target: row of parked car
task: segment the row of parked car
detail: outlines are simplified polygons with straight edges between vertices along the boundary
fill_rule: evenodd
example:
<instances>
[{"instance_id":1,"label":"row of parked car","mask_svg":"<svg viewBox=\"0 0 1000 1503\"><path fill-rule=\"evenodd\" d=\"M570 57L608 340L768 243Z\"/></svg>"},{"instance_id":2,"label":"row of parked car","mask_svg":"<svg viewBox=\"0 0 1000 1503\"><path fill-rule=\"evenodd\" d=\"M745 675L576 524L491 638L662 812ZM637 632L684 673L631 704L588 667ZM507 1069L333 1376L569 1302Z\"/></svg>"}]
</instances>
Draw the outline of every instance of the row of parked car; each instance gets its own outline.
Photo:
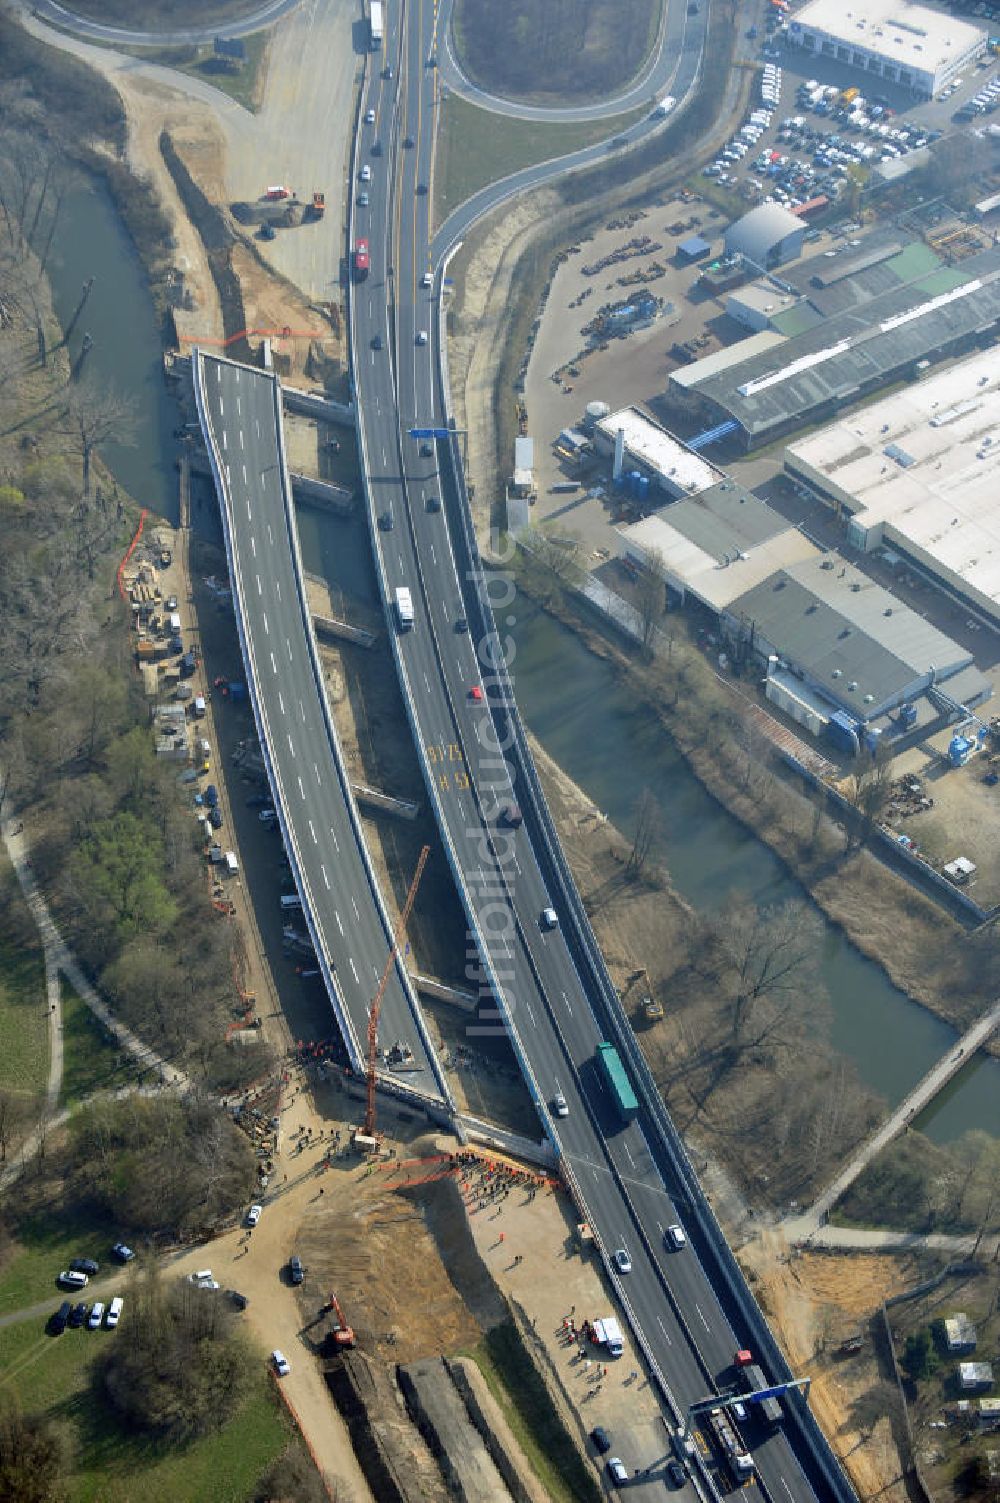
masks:
<instances>
[{"instance_id":1,"label":"row of parked car","mask_svg":"<svg viewBox=\"0 0 1000 1503\"><path fill-rule=\"evenodd\" d=\"M117 1327L124 1305L123 1297L116 1296L107 1304L101 1301L96 1301L90 1306L85 1302L80 1302L74 1305L65 1300L49 1319L49 1329L52 1335L61 1335L67 1327L78 1328L86 1324L89 1329L94 1330L103 1327L110 1330Z\"/></svg>"},{"instance_id":2,"label":"row of parked car","mask_svg":"<svg viewBox=\"0 0 1000 1503\"><path fill-rule=\"evenodd\" d=\"M1000 76L995 76L972 98L959 108L955 116L956 121L969 120L981 115L992 114L1000 105Z\"/></svg>"}]
</instances>

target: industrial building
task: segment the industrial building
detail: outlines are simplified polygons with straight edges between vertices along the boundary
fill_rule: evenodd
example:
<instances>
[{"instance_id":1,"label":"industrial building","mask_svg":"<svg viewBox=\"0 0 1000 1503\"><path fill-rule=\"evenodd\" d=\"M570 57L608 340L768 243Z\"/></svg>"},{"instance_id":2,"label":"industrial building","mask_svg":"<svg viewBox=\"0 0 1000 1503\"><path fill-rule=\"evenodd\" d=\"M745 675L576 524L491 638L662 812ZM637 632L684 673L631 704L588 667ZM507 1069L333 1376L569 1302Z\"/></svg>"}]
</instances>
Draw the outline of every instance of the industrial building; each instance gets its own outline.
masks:
<instances>
[{"instance_id":1,"label":"industrial building","mask_svg":"<svg viewBox=\"0 0 1000 1503\"><path fill-rule=\"evenodd\" d=\"M895 246L860 253L856 272L836 259L816 258L787 276L791 287L807 282L807 298L773 319L774 327L709 358L670 373L667 396L681 411L706 428L729 423L734 438L745 450L829 418L894 381L917 379L931 363L963 353L994 338L1000 318L1000 250L990 247L948 266L926 246ZM879 293L869 286L881 282L885 289Z\"/></svg>"},{"instance_id":2,"label":"industrial building","mask_svg":"<svg viewBox=\"0 0 1000 1503\"><path fill-rule=\"evenodd\" d=\"M767 669L766 697L815 735L827 734L845 750L855 752L883 731L899 732L934 720L954 700L971 707L990 697L990 684L973 665L973 655L839 556L818 553L782 569L732 600L721 616L721 629L736 662L757 661ZM947 698L934 702L941 685Z\"/></svg>"},{"instance_id":3,"label":"industrial building","mask_svg":"<svg viewBox=\"0 0 1000 1503\"><path fill-rule=\"evenodd\" d=\"M691 598L715 613L723 611L732 601L780 569L819 555L820 550L801 532L759 498L730 479L723 479L711 488L619 529L621 556L639 568L646 567L653 556L663 570L672 598L681 604Z\"/></svg>"},{"instance_id":4,"label":"industrial building","mask_svg":"<svg viewBox=\"0 0 1000 1503\"><path fill-rule=\"evenodd\" d=\"M724 477L711 463L693 451L651 418L635 407L628 407L606 415L594 424L593 445L597 452L612 459L616 479L635 474L650 487L673 499L702 492L717 484Z\"/></svg>"},{"instance_id":5,"label":"industrial building","mask_svg":"<svg viewBox=\"0 0 1000 1503\"><path fill-rule=\"evenodd\" d=\"M786 472L846 518L848 542L866 553L881 548L915 566L995 627L1000 629L1000 348L983 352L824 427L785 449Z\"/></svg>"},{"instance_id":6,"label":"industrial building","mask_svg":"<svg viewBox=\"0 0 1000 1503\"><path fill-rule=\"evenodd\" d=\"M838 0L811 0L788 22L788 41L808 51L867 73L871 79L864 92L877 92L881 80L907 88L916 96L928 99L987 50L988 33L946 11L937 11L901 0L866 0L862 8L855 4L849 10Z\"/></svg>"},{"instance_id":7,"label":"industrial building","mask_svg":"<svg viewBox=\"0 0 1000 1503\"><path fill-rule=\"evenodd\" d=\"M765 271L801 256L807 226L803 220L777 203L764 203L753 209L729 226L724 233L724 245L727 255L740 255L758 271Z\"/></svg>"},{"instance_id":8,"label":"industrial building","mask_svg":"<svg viewBox=\"0 0 1000 1503\"><path fill-rule=\"evenodd\" d=\"M726 313L738 324L754 332L776 328L776 322L799 302L800 295L791 290L782 291L769 280L761 280L747 285L729 294L726 300Z\"/></svg>"},{"instance_id":9,"label":"industrial building","mask_svg":"<svg viewBox=\"0 0 1000 1503\"><path fill-rule=\"evenodd\" d=\"M512 479L512 493L521 498L533 496L535 492L534 477L534 454L533 439L526 435L518 435L515 439L514 468Z\"/></svg>"}]
</instances>

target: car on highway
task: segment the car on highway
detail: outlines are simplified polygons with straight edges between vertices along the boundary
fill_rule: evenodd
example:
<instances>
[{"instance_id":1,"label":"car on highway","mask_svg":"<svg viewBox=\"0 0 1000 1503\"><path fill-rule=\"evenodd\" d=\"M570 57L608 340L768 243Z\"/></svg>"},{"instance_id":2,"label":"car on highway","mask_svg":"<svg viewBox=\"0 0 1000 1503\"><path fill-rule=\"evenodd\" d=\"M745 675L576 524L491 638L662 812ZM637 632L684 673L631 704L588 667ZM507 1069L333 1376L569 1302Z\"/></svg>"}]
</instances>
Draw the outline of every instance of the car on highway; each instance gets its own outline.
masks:
<instances>
[{"instance_id":1,"label":"car on highway","mask_svg":"<svg viewBox=\"0 0 1000 1503\"><path fill-rule=\"evenodd\" d=\"M414 147L414 140L412 136L408 135L403 139L403 147L409 149Z\"/></svg>"},{"instance_id":2,"label":"car on highway","mask_svg":"<svg viewBox=\"0 0 1000 1503\"><path fill-rule=\"evenodd\" d=\"M421 283L424 288L429 288L433 286L434 277L432 271L427 271L422 275Z\"/></svg>"},{"instance_id":3,"label":"car on highway","mask_svg":"<svg viewBox=\"0 0 1000 1503\"><path fill-rule=\"evenodd\" d=\"M363 190L358 194L357 203L359 207L368 207L370 203L370 196L368 190Z\"/></svg>"},{"instance_id":4,"label":"car on highway","mask_svg":"<svg viewBox=\"0 0 1000 1503\"><path fill-rule=\"evenodd\" d=\"M293 1254L289 1259L288 1268L290 1282L294 1285L301 1285L304 1280L304 1269L300 1258L297 1254Z\"/></svg>"},{"instance_id":5,"label":"car on highway","mask_svg":"<svg viewBox=\"0 0 1000 1503\"><path fill-rule=\"evenodd\" d=\"M424 196L428 193L428 188L426 184L422 182L418 182L416 189L417 196Z\"/></svg>"},{"instance_id":6,"label":"car on highway","mask_svg":"<svg viewBox=\"0 0 1000 1503\"><path fill-rule=\"evenodd\" d=\"M687 1239L683 1228L678 1224L675 1223L668 1226L665 1233L665 1241L668 1247L674 1250L681 1250L686 1244Z\"/></svg>"},{"instance_id":7,"label":"car on highway","mask_svg":"<svg viewBox=\"0 0 1000 1503\"><path fill-rule=\"evenodd\" d=\"M613 1259L618 1272L623 1275L629 1274L632 1270L631 1258L626 1248L617 1248L613 1254Z\"/></svg>"},{"instance_id":8,"label":"car on highway","mask_svg":"<svg viewBox=\"0 0 1000 1503\"><path fill-rule=\"evenodd\" d=\"M376 114L374 108L369 108L365 114L365 123L370 124L374 124L376 119Z\"/></svg>"},{"instance_id":9,"label":"car on highway","mask_svg":"<svg viewBox=\"0 0 1000 1503\"><path fill-rule=\"evenodd\" d=\"M370 165L366 163L362 165L360 173L360 180L363 182L370 182L371 180L372 174Z\"/></svg>"},{"instance_id":10,"label":"car on highway","mask_svg":"<svg viewBox=\"0 0 1000 1503\"><path fill-rule=\"evenodd\" d=\"M426 498L426 510L433 513L441 511L441 501L439 496L435 493L431 493Z\"/></svg>"},{"instance_id":11,"label":"car on highway","mask_svg":"<svg viewBox=\"0 0 1000 1503\"><path fill-rule=\"evenodd\" d=\"M482 688L478 685L473 685L468 692L468 697L471 703L482 703L484 698Z\"/></svg>"},{"instance_id":12,"label":"car on highway","mask_svg":"<svg viewBox=\"0 0 1000 1503\"><path fill-rule=\"evenodd\" d=\"M542 910L540 917L540 923L542 928L548 930L555 929L559 924L558 916L554 908L547 907Z\"/></svg>"},{"instance_id":13,"label":"car on highway","mask_svg":"<svg viewBox=\"0 0 1000 1503\"><path fill-rule=\"evenodd\" d=\"M73 1306L73 1307L68 1319L68 1324L74 1328L78 1328L82 1326L87 1319L88 1307L85 1302L80 1302Z\"/></svg>"},{"instance_id":14,"label":"car on highway","mask_svg":"<svg viewBox=\"0 0 1000 1503\"><path fill-rule=\"evenodd\" d=\"M393 69L391 65L387 65L382 71L382 78L386 80L391 80L393 77Z\"/></svg>"},{"instance_id":15,"label":"car on highway","mask_svg":"<svg viewBox=\"0 0 1000 1503\"><path fill-rule=\"evenodd\" d=\"M608 1474L614 1484L619 1485L627 1483L629 1479L629 1473L627 1468L619 1457L610 1457L606 1464Z\"/></svg>"},{"instance_id":16,"label":"car on highway","mask_svg":"<svg viewBox=\"0 0 1000 1503\"><path fill-rule=\"evenodd\" d=\"M117 1261L123 1264L128 1262L134 1259L135 1254L131 1247L121 1241L114 1244L111 1248L111 1255Z\"/></svg>"},{"instance_id":17,"label":"car on highway","mask_svg":"<svg viewBox=\"0 0 1000 1503\"><path fill-rule=\"evenodd\" d=\"M372 144L371 150L373 156L378 157L382 156L382 145L380 139L375 139Z\"/></svg>"},{"instance_id":18,"label":"car on highway","mask_svg":"<svg viewBox=\"0 0 1000 1503\"><path fill-rule=\"evenodd\" d=\"M467 634L469 630L468 622L465 617L460 617L456 619L454 629L459 634Z\"/></svg>"},{"instance_id":19,"label":"car on highway","mask_svg":"<svg viewBox=\"0 0 1000 1503\"><path fill-rule=\"evenodd\" d=\"M433 457L434 453L434 446L433 442L429 440L424 440L420 446L420 453L422 457Z\"/></svg>"},{"instance_id":20,"label":"car on highway","mask_svg":"<svg viewBox=\"0 0 1000 1503\"><path fill-rule=\"evenodd\" d=\"M383 341L381 335L376 333L371 340L371 348L375 351L381 351L383 347Z\"/></svg>"},{"instance_id":21,"label":"car on highway","mask_svg":"<svg viewBox=\"0 0 1000 1503\"><path fill-rule=\"evenodd\" d=\"M69 1269L92 1276L96 1275L99 1270L99 1265L95 1260L88 1258L75 1258L70 1261L69 1265Z\"/></svg>"},{"instance_id":22,"label":"car on highway","mask_svg":"<svg viewBox=\"0 0 1000 1503\"><path fill-rule=\"evenodd\" d=\"M290 1364L285 1356L279 1349L275 1349L271 1354L273 1363L276 1371L279 1377L286 1377L290 1372Z\"/></svg>"},{"instance_id":23,"label":"car on highway","mask_svg":"<svg viewBox=\"0 0 1000 1503\"><path fill-rule=\"evenodd\" d=\"M262 1214L263 1206L256 1203L251 1205L247 1213L246 1220L246 1225L251 1228L255 1227L258 1223Z\"/></svg>"},{"instance_id":24,"label":"car on highway","mask_svg":"<svg viewBox=\"0 0 1000 1503\"><path fill-rule=\"evenodd\" d=\"M106 1319L106 1325L108 1329L113 1329L117 1327L124 1307L124 1299L120 1296L116 1296L111 1301L108 1307Z\"/></svg>"},{"instance_id":25,"label":"car on highway","mask_svg":"<svg viewBox=\"0 0 1000 1503\"><path fill-rule=\"evenodd\" d=\"M386 510L380 514L378 521L380 529L384 531L389 531L393 530L394 524L393 514L391 510Z\"/></svg>"},{"instance_id":26,"label":"car on highway","mask_svg":"<svg viewBox=\"0 0 1000 1503\"><path fill-rule=\"evenodd\" d=\"M426 330L420 329L416 336L416 344L419 346L425 346L428 342L428 335Z\"/></svg>"},{"instance_id":27,"label":"car on highway","mask_svg":"<svg viewBox=\"0 0 1000 1503\"><path fill-rule=\"evenodd\" d=\"M564 1118L568 1116L569 1110L565 1097L562 1093L557 1093L553 1099L552 1106L554 1115L558 1118Z\"/></svg>"},{"instance_id":28,"label":"car on highway","mask_svg":"<svg viewBox=\"0 0 1000 1503\"><path fill-rule=\"evenodd\" d=\"M686 1479L686 1473L679 1461L673 1459L667 1462L666 1473L668 1480L672 1487L676 1488L680 1488L684 1486Z\"/></svg>"}]
</instances>

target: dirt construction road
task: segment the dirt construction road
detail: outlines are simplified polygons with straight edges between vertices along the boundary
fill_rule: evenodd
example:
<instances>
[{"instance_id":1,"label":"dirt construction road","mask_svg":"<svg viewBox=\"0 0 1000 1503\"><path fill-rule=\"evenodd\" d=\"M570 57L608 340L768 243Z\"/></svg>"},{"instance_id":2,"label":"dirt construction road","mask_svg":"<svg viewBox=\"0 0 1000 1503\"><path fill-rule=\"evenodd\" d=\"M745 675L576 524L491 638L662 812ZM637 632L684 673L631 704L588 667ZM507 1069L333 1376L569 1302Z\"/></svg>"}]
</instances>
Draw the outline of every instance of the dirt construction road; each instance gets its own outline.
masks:
<instances>
[{"instance_id":1,"label":"dirt construction road","mask_svg":"<svg viewBox=\"0 0 1000 1503\"><path fill-rule=\"evenodd\" d=\"M170 1273L183 1276L208 1266L223 1289L238 1289L250 1301L244 1317L261 1346L263 1362L276 1347L288 1358L292 1370L284 1380L276 1379L331 1494L340 1503L373 1503L372 1495L356 1459L347 1431L331 1397L320 1365L303 1342L303 1323L295 1292L284 1272L290 1254L296 1250L296 1233L322 1199L320 1191L331 1183L332 1173L320 1169L337 1125L317 1117L305 1092L295 1093L297 1080L293 1077L282 1115L281 1148L260 1221L252 1233L241 1227L191 1251L171 1265ZM293 1152L299 1126L312 1126L315 1146L300 1153ZM315 1141L322 1127L325 1136Z\"/></svg>"}]
</instances>

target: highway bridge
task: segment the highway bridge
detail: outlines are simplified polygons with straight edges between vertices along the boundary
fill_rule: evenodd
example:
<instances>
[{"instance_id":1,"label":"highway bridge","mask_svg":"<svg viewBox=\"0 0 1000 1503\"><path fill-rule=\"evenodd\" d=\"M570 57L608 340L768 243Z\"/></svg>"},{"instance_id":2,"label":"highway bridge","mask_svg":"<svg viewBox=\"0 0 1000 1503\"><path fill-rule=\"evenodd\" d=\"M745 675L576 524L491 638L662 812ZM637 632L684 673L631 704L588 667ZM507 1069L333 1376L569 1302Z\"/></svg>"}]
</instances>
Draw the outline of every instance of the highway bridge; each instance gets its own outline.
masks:
<instances>
[{"instance_id":1,"label":"highway bridge","mask_svg":"<svg viewBox=\"0 0 1000 1503\"><path fill-rule=\"evenodd\" d=\"M406 711L471 937L469 961L484 1000L477 1026L504 1028L579 1207L593 1228L613 1286L658 1387L670 1427L715 1388L738 1347L750 1344L774 1380L788 1370L726 1246L629 1028L565 862L519 721L508 671L510 649L493 616L507 612L502 573L491 604L475 543L456 437L413 440L411 428L449 429L449 398L442 377L442 258L467 220L462 214L431 241L429 192L436 104L433 7L425 0L410 0L399 33L397 7L390 8L385 57L394 63L391 77L370 66L361 105L353 168L355 193L364 168L368 205L354 209L353 232L370 242L370 273L351 290L352 367L367 518ZM249 682L289 851L339 1021L354 1051L389 932L358 829L324 698L304 601L281 435L281 402L275 379L199 354L195 387L220 495ZM854 1497L799 1394L789 1394L784 1429L769 1433L750 1423L757 1479L743 1488L778 1503ZM447 1095L401 967L381 1038L405 1036L421 1064L423 1087ZM622 1122L594 1064L597 1043L612 1039L627 1062L642 1104L635 1121ZM412 629L400 631L391 606L399 587L409 588L415 605ZM721 1475L698 1461L693 1486L704 1497L729 1488ZM697 72L698 50L682 50L673 92L689 89ZM500 810L515 800L526 818L521 829L506 828ZM673 1250L666 1230L679 1222L688 1231L688 1246ZM662 1492L662 1474L632 1486ZM622 1273L613 1255L624 1249L631 1269ZM554 1114L555 1097L565 1097L569 1115ZM500 184L491 202L516 189Z\"/></svg>"}]
</instances>

